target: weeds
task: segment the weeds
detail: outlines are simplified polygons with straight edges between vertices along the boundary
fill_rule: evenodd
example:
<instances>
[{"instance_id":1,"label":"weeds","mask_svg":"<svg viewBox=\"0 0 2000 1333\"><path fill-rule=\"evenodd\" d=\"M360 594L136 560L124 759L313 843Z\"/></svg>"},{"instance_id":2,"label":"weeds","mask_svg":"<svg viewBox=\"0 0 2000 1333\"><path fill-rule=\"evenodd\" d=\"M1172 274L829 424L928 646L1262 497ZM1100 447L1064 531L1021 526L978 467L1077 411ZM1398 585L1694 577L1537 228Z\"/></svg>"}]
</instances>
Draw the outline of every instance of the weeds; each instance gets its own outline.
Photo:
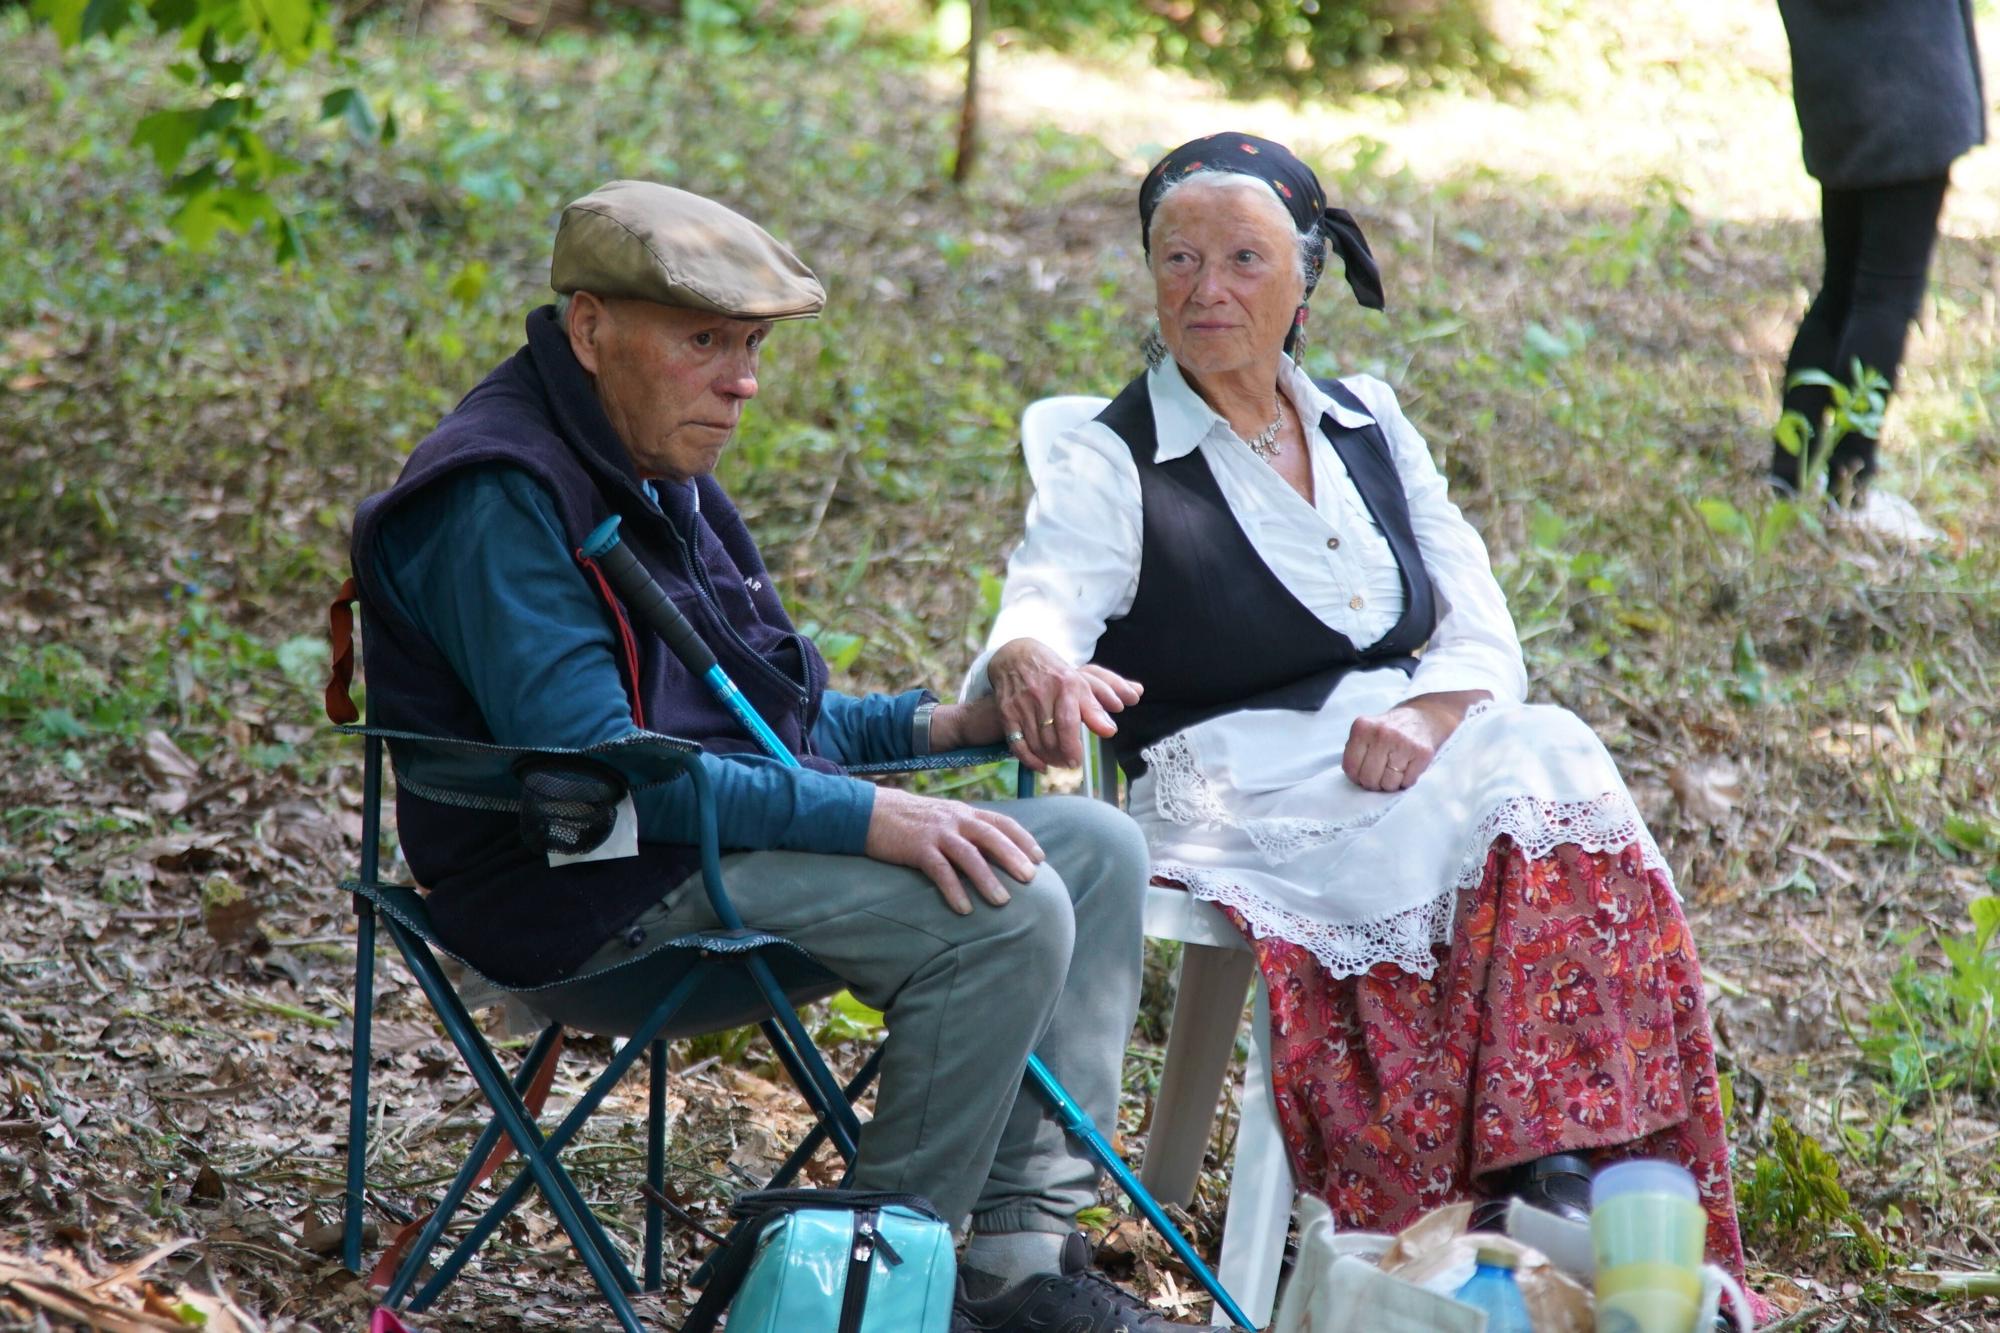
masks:
<instances>
[{"instance_id":1,"label":"weeds","mask_svg":"<svg viewBox=\"0 0 2000 1333\"><path fill-rule=\"evenodd\" d=\"M1836 1240L1847 1259L1868 1272L1881 1272L1889 1262L1888 1250L1859 1214L1841 1182L1838 1163L1816 1140L1796 1128L1782 1115L1771 1126L1772 1152L1757 1157L1739 1183L1738 1200L1742 1221L1750 1244L1810 1245L1825 1239Z\"/></svg>"},{"instance_id":2,"label":"weeds","mask_svg":"<svg viewBox=\"0 0 2000 1333\"><path fill-rule=\"evenodd\" d=\"M1889 984L1890 998L1870 1011L1867 1030L1858 1043L1871 1067L1900 1106L1960 1091L1993 1107L2000 1106L2000 943L2000 897L1986 897L1972 903L1969 912L1973 928L1969 933L1936 934L1935 941L1944 958L1944 967L1906 956ZM1990 836L1980 827L1980 842Z\"/></svg>"}]
</instances>

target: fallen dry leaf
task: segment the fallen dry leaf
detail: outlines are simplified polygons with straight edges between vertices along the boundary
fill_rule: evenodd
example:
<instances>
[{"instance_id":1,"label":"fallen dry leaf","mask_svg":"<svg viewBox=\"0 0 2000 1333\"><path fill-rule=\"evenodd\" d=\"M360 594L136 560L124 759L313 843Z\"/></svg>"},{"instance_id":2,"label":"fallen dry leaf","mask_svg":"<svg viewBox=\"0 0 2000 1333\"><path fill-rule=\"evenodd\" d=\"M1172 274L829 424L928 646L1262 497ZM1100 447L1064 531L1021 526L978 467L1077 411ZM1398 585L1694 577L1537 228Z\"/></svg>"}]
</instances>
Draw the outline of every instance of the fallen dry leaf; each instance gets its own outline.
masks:
<instances>
[{"instance_id":1,"label":"fallen dry leaf","mask_svg":"<svg viewBox=\"0 0 2000 1333\"><path fill-rule=\"evenodd\" d=\"M195 783L201 779L201 768L184 753L164 731L155 729L147 732L143 740L140 757L141 767L156 784L163 786Z\"/></svg>"},{"instance_id":2,"label":"fallen dry leaf","mask_svg":"<svg viewBox=\"0 0 2000 1333\"><path fill-rule=\"evenodd\" d=\"M1741 780L1736 768L1725 760L1693 761L1675 767L1666 774L1666 781L1677 803L1691 823L1712 826L1725 820L1742 798Z\"/></svg>"}]
</instances>

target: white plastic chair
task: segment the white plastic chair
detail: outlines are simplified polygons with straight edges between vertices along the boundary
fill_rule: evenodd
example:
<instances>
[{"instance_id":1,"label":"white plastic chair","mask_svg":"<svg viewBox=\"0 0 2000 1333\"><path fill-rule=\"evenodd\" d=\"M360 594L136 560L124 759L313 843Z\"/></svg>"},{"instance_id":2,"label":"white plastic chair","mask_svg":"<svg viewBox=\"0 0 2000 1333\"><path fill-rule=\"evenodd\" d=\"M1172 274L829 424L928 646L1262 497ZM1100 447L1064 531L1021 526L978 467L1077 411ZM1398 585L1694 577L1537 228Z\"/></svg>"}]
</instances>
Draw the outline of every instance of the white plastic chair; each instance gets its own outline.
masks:
<instances>
[{"instance_id":1,"label":"white plastic chair","mask_svg":"<svg viewBox=\"0 0 2000 1333\"><path fill-rule=\"evenodd\" d=\"M1241 1018L1245 992L1254 988L1251 1044L1239 1100L1240 1120L1217 1276L1242 1309L1259 1327L1268 1322L1273 1307L1293 1199L1292 1178L1276 1115L1268 1064L1269 1014L1266 990L1242 938L1217 909L1175 886L1156 882L1147 888L1143 927L1148 938L1179 941L1183 945L1165 1059L1141 1173L1142 1181L1160 1200L1184 1205L1193 1197ZM1064 395L1031 402L1022 417L1023 453L1032 479L1037 481L1056 438L1100 413L1108 399ZM1084 779L1087 790L1116 801L1116 768L1091 737L1087 739Z\"/></svg>"}]
</instances>

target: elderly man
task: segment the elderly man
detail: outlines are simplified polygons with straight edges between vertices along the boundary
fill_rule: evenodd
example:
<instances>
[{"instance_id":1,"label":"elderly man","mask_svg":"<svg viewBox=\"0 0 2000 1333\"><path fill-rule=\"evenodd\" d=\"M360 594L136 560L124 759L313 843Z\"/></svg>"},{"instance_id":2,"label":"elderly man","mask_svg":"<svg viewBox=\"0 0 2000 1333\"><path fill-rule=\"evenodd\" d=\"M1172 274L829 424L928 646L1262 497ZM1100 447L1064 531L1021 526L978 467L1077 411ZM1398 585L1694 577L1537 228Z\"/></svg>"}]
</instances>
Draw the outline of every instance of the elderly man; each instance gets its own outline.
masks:
<instances>
[{"instance_id":1,"label":"elderly man","mask_svg":"<svg viewBox=\"0 0 2000 1333\"><path fill-rule=\"evenodd\" d=\"M777 322L817 315L825 299L815 276L764 230L713 201L655 184L620 180L570 204L556 233L551 283L561 300L528 316L526 345L479 384L413 453L395 486L360 506L352 551L365 619L370 706L376 723L512 744L589 746L641 727L698 740L718 795L727 887L747 924L796 940L888 1019L877 1112L864 1129L854 1187L925 1194L947 1218L971 1219L958 1324L976 1329L1151 1330L1167 1322L1093 1272L1073 1218L1095 1198L1096 1172L1021 1080L1026 1055L1037 1050L1099 1122L1114 1123L1121 1055L1137 1006L1146 850L1132 823L1100 802L1048 798L989 808L880 788L842 775L838 767L1000 740L994 704L939 705L923 690L852 698L826 689L827 666L788 619L753 540L712 472L758 385L759 350ZM566 999L614 986L642 1013L659 994L644 955L673 936L716 925L696 883L695 804L686 783L640 794L636 853L553 867L514 836L508 819L397 792L402 847L450 949L507 984L543 986L536 1005L562 1018ZM804 768L763 759L737 722L622 605L580 549L586 534L608 516Z\"/></svg>"}]
</instances>

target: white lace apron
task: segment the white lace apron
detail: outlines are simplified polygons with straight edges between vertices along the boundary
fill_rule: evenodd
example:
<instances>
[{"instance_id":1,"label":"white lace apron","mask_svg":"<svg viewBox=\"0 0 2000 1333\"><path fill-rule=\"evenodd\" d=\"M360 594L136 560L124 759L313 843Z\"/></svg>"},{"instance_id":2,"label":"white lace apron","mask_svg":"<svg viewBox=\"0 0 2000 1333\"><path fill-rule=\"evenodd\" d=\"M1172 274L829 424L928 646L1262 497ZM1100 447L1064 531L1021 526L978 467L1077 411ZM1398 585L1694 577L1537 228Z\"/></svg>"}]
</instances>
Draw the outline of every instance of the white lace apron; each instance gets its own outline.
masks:
<instances>
[{"instance_id":1,"label":"white lace apron","mask_svg":"<svg viewBox=\"0 0 2000 1333\"><path fill-rule=\"evenodd\" d=\"M1607 751L1590 727L1566 710L1552 706L1490 703L1474 708L1414 785L1400 794L1366 792L1344 776L1340 761L1354 719L1387 710L1408 691L1408 677L1393 669L1350 674L1317 714L1260 710L1226 715L1175 734L1144 751L1150 770L1132 786L1130 810L1149 836L1156 874L1183 884L1198 897L1237 909L1258 938L1276 936L1305 947L1335 976L1353 975L1385 961L1428 978L1436 967L1432 944L1448 942L1459 891L1477 885L1493 839L1506 833L1532 860L1567 842L1592 852L1617 851L1637 842L1647 869L1668 868Z\"/></svg>"}]
</instances>

